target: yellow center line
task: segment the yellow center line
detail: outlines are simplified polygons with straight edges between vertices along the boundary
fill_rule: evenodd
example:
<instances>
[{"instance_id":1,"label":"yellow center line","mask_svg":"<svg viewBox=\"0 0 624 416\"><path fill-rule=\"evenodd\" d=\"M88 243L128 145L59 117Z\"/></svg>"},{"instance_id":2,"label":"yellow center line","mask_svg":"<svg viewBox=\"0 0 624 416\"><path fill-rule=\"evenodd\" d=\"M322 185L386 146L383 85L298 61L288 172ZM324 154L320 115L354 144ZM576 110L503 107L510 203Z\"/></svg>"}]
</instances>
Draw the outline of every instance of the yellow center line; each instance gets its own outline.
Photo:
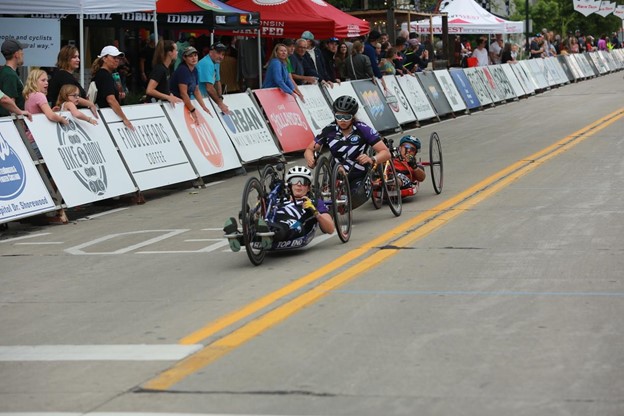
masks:
<instances>
[{"instance_id":1,"label":"yellow center line","mask_svg":"<svg viewBox=\"0 0 624 416\"><path fill-rule=\"evenodd\" d=\"M326 276L341 267L367 254L375 248L392 242L395 247L404 247L425 236L507 186L514 181L532 171L542 164L605 128L624 116L624 107L604 117L532 155L505 168L428 211L424 212L389 231L355 249L313 272L259 299L236 311L213 322L180 340L180 344L194 344L257 312L293 292ZM396 254L399 250L379 250L373 255L368 255L352 266L287 302L245 324L207 346L195 354L181 361L155 378L145 383L144 388L150 390L165 390L263 332L286 319L306 306L316 301L328 293L381 263Z\"/></svg>"}]
</instances>

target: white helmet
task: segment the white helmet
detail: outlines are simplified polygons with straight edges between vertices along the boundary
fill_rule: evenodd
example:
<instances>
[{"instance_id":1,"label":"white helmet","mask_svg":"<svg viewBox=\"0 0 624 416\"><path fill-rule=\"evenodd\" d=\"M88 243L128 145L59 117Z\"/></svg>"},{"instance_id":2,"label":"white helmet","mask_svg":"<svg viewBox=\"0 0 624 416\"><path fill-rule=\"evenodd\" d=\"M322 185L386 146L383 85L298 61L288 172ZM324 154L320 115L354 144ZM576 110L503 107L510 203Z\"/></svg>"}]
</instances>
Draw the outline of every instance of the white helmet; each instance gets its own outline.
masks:
<instances>
[{"instance_id":1,"label":"white helmet","mask_svg":"<svg viewBox=\"0 0 624 416\"><path fill-rule=\"evenodd\" d=\"M298 177L306 179L310 185L312 182L312 174L311 170L304 166L295 166L290 168L285 176L286 183L290 181L290 179Z\"/></svg>"}]
</instances>

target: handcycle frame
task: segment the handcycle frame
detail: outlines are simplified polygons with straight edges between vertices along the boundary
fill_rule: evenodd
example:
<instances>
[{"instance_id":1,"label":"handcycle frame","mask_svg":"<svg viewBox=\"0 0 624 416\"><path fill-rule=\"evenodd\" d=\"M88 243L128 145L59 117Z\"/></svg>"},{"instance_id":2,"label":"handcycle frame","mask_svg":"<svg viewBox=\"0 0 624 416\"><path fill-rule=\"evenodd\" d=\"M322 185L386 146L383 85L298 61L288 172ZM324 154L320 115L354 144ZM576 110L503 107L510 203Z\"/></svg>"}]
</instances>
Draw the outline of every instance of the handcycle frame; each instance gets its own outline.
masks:
<instances>
[{"instance_id":1,"label":"handcycle frame","mask_svg":"<svg viewBox=\"0 0 624 416\"><path fill-rule=\"evenodd\" d=\"M264 166L260 174L260 178L254 177L249 178L244 188L240 218L242 225L243 240L249 260L255 265L261 265L267 251L286 250L305 247L313 240L316 230L317 224L312 225L303 235L292 240L274 241L269 245L267 238L275 236L273 231L258 231L258 221L261 217L267 223L275 222L276 214L278 207L278 202L288 196L288 189L284 178L285 160L271 158L278 161ZM304 229L307 224L303 224Z\"/></svg>"}]
</instances>

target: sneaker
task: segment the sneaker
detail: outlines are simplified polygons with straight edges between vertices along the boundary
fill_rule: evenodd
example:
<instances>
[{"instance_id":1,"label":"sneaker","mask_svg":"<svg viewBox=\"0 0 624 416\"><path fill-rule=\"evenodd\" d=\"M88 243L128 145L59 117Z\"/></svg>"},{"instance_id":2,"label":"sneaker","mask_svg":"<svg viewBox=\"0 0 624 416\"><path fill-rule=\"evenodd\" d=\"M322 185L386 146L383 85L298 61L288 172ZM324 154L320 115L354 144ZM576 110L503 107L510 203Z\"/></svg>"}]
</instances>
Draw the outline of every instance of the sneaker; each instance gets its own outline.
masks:
<instances>
[{"instance_id":1,"label":"sneaker","mask_svg":"<svg viewBox=\"0 0 624 416\"><path fill-rule=\"evenodd\" d=\"M241 238L242 237L238 236L236 237L232 237L228 238L229 246L232 252L239 252L241 248Z\"/></svg>"},{"instance_id":2,"label":"sneaker","mask_svg":"<svg viewBox=\"0 0 624 416\"><path fill-rule=\"evenodd\" d=\"M264 250L271 248L273 241L272 242L274 233L270 231L270 230L263 218L259 218L257 224L257 233L261 238L261 246Z\"/></svg>"},{"instance_id":3,"label":"sneaker","mask_svg":"<svg viewBox=\"0 0 624 416\"><path fill-rule=\"evenodd\" d=\"M236 219L232 217L229 217L231 218L227 219L224 225L223 230L226 235L238 234L238 227Z\"/></svg>"}]
</instances>

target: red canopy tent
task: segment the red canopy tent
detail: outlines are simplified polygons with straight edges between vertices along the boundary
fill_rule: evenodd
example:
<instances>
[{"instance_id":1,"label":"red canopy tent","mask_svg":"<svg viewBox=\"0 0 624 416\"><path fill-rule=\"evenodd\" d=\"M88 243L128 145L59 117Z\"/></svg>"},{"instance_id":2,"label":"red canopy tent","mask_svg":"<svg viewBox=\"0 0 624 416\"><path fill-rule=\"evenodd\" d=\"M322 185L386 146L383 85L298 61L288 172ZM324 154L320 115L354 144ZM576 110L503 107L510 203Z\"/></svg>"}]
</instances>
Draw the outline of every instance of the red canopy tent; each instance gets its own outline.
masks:
<instances>
[{"instance_id":1,"label":"red canopy tent","mask_svg":"<svg viewBox=\"0 0 624 416\"><path fill-rule=\"evenodd\" d=\"M367 34L370 29L368 22L345 13L322 0L229 0L227 4L234 7L260 13L262 37L291 38L299 38L303 32L307 30L312 32L316 39L327 39L331 37L345 38L354 37Z\"/></svg>"}]
</instances>

